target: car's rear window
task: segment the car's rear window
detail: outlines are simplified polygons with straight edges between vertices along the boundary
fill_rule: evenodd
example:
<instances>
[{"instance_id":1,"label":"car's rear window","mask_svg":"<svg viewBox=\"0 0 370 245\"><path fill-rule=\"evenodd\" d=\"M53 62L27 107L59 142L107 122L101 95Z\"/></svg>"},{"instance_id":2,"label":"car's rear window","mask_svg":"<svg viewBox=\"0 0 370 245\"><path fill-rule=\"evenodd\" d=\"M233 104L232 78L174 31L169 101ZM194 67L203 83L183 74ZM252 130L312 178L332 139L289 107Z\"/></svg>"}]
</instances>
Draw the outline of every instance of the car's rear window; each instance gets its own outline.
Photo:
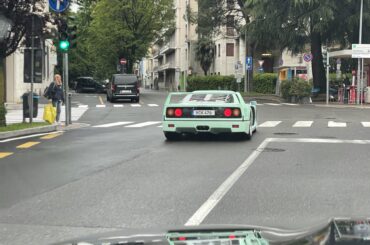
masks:
<instances>
[{"instance_id":1,"label":"car's rear window","mask_svg":"<svg viewBox=\"0 0 370 245\"><path fill-rule=\"evenodd\" d=\"M114 84L131 84L137 82L138 80L136 76L115 76L114 79Z\"/></svg>"},{"instance_id":2,"label":"car's rear window","mask_svg":"<svg viewBox=\"0 0 370 245\"><path fill-rule=\"evenodd\" d=\"M233 94L227 93L198 93L196 94L175 94L171 96L170 103L205 103L209 102L220 103L234 103L234 98Z\"/></svg>"}]
</instances>

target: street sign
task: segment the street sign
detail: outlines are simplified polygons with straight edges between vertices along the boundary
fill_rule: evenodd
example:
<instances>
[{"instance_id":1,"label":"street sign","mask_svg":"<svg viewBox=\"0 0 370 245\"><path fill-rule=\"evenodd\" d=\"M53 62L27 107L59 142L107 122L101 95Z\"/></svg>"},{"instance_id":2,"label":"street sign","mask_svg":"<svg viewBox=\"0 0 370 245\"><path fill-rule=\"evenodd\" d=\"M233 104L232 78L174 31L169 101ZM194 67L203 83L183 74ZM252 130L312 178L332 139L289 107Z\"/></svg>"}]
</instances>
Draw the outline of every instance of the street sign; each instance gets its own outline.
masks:
<instances>
[{"instance_id":1,"label":"street sign","mask_svg":"<svg viewBox=\"0 0 370 245\"><path fill-rule=\"evenodd\" d=\"M262 67L264 63L264 60L260 60L258 61L260 66L261 67Z\"/></svg>"},{"instance_id":2,"label":"street sign","mask_svg":"<svg viewBox=\"0 0 370 245\"><path fill-rule=\"evenodd\" d=\"M370 58L370 44L352 44L352 58Z\"/></svg>"},{"instance_id":3,"label":"street sign","mask_svg":"<svg viewBox=\"0 0 370 245\"><path fill-rule=\"evenodd\" d=\"M310 53L305 53L303 56L304 61L307 62L311 62L313 58L313 55Z\"/></svg>"},{"instance_id":4,"label":"street sign","mask_svg":"<svg viewBox=\"0 0 370 245\"><path fill-rule=\"evenodd\" d=\"M60 13L65 11L65 9L66 11L69 5L69 1L71 0L49 0L49 7L54 11Z\"/></svg>"},{"instance_id":5,"label":"street sign","mask_svg":"<svg viewBox=\"0 0 370 245\"><path fill-rule=\"evenodd\" d=\"M126 65L127 64L127 60L125 58L121 58L120 61L121 66L122 65Z\"/></svg>"}]
</instances>

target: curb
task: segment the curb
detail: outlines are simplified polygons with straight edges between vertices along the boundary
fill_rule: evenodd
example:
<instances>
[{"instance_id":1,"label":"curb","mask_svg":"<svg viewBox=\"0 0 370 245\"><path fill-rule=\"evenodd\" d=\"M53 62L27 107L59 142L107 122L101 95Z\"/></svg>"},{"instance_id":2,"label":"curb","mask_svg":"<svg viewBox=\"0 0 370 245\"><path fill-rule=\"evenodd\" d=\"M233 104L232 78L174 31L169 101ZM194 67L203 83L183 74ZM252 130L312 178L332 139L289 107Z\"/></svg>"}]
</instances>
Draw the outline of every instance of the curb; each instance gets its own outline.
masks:
<instances>
[{"instance_id":1,"label":"curb","mask_svg":"<svg viewBox=\"0 0 370 245\"><path fill-rule=\"evenodd\" d=\"M50 126L45 126L32 128L19 130L15 131L5 132L1 132L0 135L0 140L11 138L15 137L24 136L41 133L46 133L53 132L57 131L57 126L55 125L48 125Z\"/></svg>"}]
</instances>

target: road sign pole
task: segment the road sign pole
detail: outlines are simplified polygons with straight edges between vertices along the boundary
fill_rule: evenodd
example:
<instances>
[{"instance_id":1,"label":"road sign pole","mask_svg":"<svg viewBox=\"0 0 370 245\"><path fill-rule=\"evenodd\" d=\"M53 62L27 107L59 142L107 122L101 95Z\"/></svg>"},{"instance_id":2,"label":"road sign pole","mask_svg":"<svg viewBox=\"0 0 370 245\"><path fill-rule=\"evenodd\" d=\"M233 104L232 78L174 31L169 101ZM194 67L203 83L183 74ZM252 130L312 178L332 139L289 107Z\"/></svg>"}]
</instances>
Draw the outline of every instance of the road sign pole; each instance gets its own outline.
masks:
<instances>
[{"instance_id":1,"label":"road sign pole","mask_svg":"<svg viewBox=\"0 0 370 245\"><path fill-rule=\"evenodd\" d=\"M356 103L359 104L360 100L360 82L361 76L360 71L362 74L361 67L361 60L359 57L358 62L358 66L357 83L357 94ZM359 44L362 44L362 31L363 13L363 0L361 0L360 15L359 33Z\"/></svg>"},{"instance_id":2,"label":"road sign pole","mask_svg":"<svg viewBox=\"0 0 370 245\"><path fill-rule=\"evenodd\" d=\"M31 90L29 96L29 104L28 102L29 108L29 122L32 123L33 121L33 99L34 81L34 42L35 42L34 37L34 15L32 15L31 20Z\"/></svg>"},{"instance_id":3,"label":"road sign pole","mask_svg":"<svg viewBox=\"0 0 370 245\"><path fill-rule=\"evenodd\" d=\"M64 67L63 65L64 73L64 79L65 97L65 102L64 100L65 106L65 124L67 127L70 123L71 125L71 118L69 106L70 106L69 95L69 81L68 62L68 52L65 52L63 55Z\"/></svg>"},{"instance_id":4,"label":"road sign pole","mask_svg":"<svg viewBox=\"0 0 370 245\"><path fill-rule=\"evenodd\" d=\"M331 53L327 52L326 63L327 67L326 68L326 103L328 106L329 102L329 72L330 66L329 68L330 62L330 54Z\"/></svg>"}]
</instances>

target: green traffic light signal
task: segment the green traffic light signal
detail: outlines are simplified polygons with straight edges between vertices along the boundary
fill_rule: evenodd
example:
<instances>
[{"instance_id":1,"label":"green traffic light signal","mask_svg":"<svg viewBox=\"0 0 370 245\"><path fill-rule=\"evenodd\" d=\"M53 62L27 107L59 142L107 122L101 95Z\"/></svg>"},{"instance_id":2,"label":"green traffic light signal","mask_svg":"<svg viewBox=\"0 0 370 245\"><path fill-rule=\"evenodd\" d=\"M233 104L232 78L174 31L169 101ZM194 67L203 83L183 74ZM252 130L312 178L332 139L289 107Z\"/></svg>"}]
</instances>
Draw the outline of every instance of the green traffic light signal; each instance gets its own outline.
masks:
<instances>
[{"instance_id":1,"label":"green traffic light signal","mask_svg":"<svg viewBox=\"0 0 370 245\"><path fill-rule=\"evenodd\" d=\"M62 51L68 51L70 46L70 44L68 40L60 40L59 45L59 49Z\"/></svg>"}]
</instances>

